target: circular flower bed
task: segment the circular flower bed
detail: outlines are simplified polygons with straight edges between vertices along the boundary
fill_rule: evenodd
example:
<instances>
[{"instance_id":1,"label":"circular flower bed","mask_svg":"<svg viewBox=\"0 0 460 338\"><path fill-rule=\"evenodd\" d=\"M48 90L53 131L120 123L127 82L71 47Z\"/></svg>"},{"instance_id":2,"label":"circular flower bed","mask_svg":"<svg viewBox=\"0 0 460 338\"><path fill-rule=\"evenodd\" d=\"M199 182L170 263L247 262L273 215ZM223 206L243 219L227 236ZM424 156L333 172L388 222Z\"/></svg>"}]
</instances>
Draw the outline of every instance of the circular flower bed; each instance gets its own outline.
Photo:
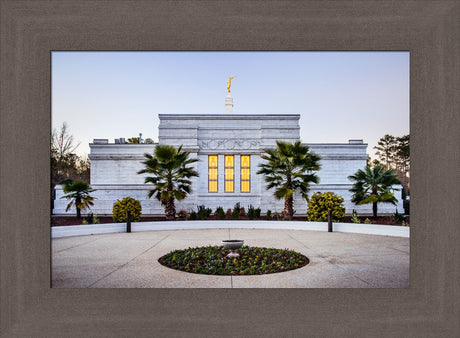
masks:
<instances>
[{"instance_id":1,"label":"circular flower bed","mask_svg":"<svg viewBox=\"0 0 460 338\"><path fill-rule=\"evenodd\" d=\"M194 273L216 275L257 275L274 273L287 271L303 267L309 263L309 259L305 256L292 250L244 246L236 251L241 255L236 258L230 258L226 257L230 251L222 246L209 246L205 247L190 248L183 250L175 250L159 258L159 263L170 268L182 271Z\"/></svg>"}]
</instances>

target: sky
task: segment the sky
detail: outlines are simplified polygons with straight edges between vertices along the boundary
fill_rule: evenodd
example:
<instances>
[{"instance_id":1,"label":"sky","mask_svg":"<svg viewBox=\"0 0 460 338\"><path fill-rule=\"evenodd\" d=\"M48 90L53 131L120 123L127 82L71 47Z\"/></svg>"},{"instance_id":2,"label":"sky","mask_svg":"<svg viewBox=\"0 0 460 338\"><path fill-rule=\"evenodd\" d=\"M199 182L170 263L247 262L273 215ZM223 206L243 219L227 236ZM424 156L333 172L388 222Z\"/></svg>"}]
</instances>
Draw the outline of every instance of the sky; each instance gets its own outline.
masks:
<instances>
[{"instance_id":1,"label":"sky","mask_svg":"<svg viewBox=\"0 0 460 338\"><path fill-rule=\"evenodd\" d=\"M90 153L89 144L94 139L108 139L112 144L115 138L144 137L158 141L158 114L225 114L224 101L227 94L228 77L237 76L232 80L233 114L300 114L300 136L303 143L348 143L348 139L361 139L368 144L368 154L373 155L378 140L386 134L401 136L409 134L409 52L147 52L52 52L52 129L59 129L63 122L67 122L70 132L79 145L77 152L81 157Z\"/></svg>"}]
</instances>

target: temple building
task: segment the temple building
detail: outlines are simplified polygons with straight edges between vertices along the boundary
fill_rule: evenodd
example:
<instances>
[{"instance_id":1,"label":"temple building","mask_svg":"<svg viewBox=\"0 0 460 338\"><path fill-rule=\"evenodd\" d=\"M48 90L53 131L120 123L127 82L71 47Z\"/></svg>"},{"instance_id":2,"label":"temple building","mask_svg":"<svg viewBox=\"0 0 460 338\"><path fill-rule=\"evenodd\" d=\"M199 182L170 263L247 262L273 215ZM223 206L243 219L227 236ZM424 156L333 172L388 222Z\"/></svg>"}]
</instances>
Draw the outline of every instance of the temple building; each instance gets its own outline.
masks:
<instances>
[{"instance_id":1,"label":"temple building","mask_svg":"<svg viewBox=\"0 0 460 338\"><path fill-rule=\"evenodd\" d=\"M192 179L192 193L180 202L176 202L176 210L196 210L197 206L203 205L214 210L220 206L226 210L233 207L238 202L247 209L249 205L260 207L263 215L268 210L280 213L284 208L284 201L275 199L273 191L265 189L266 184L263 176L256 173L262 160L261 155L265 149L276 147L276 140L294 142L300 140L299 114L248 115L232 114L233 100L229 94L226 99L226 114L159 114L159 141L155 144L129 144L118 138L112 144L106 139L94 139L90 146L91 174L90 183L95 192L91 194L96 198L91 211L98 215L111 215L114 201L130 196L141 201L143 215L164 215L164 209L156 198L147 198L151 185L144 183L145 175L136 173L143 168L144 153L152 153L157 144L165 144L177 147L182 145L184 150L191 153L190 157L199 159L194 165L200 176ZM372 204L359 206L352 203L350 190L352 183L347 177L366 166L367 154L367 144L358 138L344 143L305 143L312 151L321 157L321 169L316 173L320 180L318 184L311 184L310 196L315 192L333 192L345 198L346 214L350 214L354 208L360 214L372 214ZM74 209L64 212L68 201L59 198L64 194L58 187L55 204L54 215L73 214ZM379 214L388 214L403 210L399 191L394 193L398 200L397 208L391 204L379 204ZM305 216L307 209L307 203L300 195L296 195L294 201L295 216Z\"/></svg>"}]
</instances>

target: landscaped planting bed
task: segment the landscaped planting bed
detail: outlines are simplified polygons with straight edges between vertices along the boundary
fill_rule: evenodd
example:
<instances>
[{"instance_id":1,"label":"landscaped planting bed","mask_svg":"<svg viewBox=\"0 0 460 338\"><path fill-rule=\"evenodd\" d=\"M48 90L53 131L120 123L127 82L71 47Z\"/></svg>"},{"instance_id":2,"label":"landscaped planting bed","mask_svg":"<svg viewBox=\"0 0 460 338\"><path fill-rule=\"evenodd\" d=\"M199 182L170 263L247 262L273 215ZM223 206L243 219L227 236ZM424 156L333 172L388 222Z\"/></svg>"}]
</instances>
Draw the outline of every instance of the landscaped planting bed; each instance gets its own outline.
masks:
<instances>
[{"instance_id":1,"label":"landscaped planting bed","mask_svg":"<svg viewBox=\"0 0 460 338\"><path fill-rule=\"evenodd\" d=\"M201 274L220 275L260 275L287 271L300 268L308 264L310 260L305 256L290 249L280 249L244 246L237 250L240 256L236 258L227 258L230 251L222 246L209 246L205 247L190 248L182 250L175 250L159 258L159 263L170 268L182 271Z\"/></svg>"}]
</instances>

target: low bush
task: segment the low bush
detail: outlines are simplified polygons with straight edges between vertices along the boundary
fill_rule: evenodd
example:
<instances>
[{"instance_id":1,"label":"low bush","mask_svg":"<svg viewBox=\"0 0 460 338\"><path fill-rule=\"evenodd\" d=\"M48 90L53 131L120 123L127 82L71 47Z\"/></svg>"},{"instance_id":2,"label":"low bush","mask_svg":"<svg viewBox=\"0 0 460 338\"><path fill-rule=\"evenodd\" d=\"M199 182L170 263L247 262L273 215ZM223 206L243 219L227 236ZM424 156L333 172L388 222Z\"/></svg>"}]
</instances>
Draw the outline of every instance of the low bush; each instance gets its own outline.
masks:
<instances>
[{"instance_id":1,"label":"low bush","mask_svg":"<svg viewBox=\"0 0 460 338\"><path fill-rule=\"evenodd\" d=\"M197 212L193 210L190 212L190 219L192 220L196 220L197 218Z\"/></svg>"},{"instance_id":2,"label":"low bush","mask_svg":"<svg viewBox=\"0 0 460 338\"><path fill-rule=\"evenodd\" d=\"M266 215L266 220L272 220L273 216L272 218L272 214L271 210L267 210Z\"/></svg>"},{"instance_id":3,"label":"low bush","mask_svg":"<svg viewBox=\"0 0 460 338\"><path fill-rule=\"evenodd\" d=\"M212 210L211 208L207 208L203 205L199 205L198 208L197 214L200 220L203 220L208 219L212 212Z\"/></svg>"},{"instance_id":4,"label":"low bush","mask_svg":"<svg viewBox=\"0 0 460 338\"><path fill-rule=\"evenodd\" d=\"M328 221L328 210L332 210L332 221L336 222L340 222L344 219L345 215L344 199L342 197L331 192L319 193L321 192L315 192L308 201L307 217L309 221L324 222Z\"/></svg>"},{"instance_id":5,"label":"low bush","mask_svg":"<svg viewBox=\"0 0 460 338\"><path fill-rule=\"evenodd\" d=\"M356 211L356 210L353 209L352 213L351 218L352 223L360 223L360 219L359 221L358 215Z\"/></svg>"},{"instance_id":6,"label":"low bush","mask_svg":"<svg viewBox=\"0 0 460 338\"><path fill-rule=\"evenodd\" d=\"M364 221L364 224L372 224L372 221L368 218L367 217Z\"/></svg>"},{"instance_id":7,"label":"low bush","mask_svg":"<svg viewBox=\"0 0 460 338\"><path fill-rule=\"evenodd\" d=\"M100 222L96 215L95 215L91 212L89 213L88 213L82 223L85 225L90 224L100 224Z\"/></svg>"},{"instance_id":8,"label":"low bush","mask_svg":"<svg viewBox=\"0 0 460 338\"><path fill-rule=\"evenodd\" d=\"M226 215L222 207L220 206L216 208L215 215L217 218L217 219L221 220L225 219Z\"/></svg>"},{"instance_id":9,"label":"low bush","mask_svg":"<svg viewBox=\"0 0 460 338\"><path fill-rule=\"evenodd\" d=\"M261 210L260 208L254 208L253 205L249 205L248 208L247 216L249 220L257 219L260 218Z\"/></svg>"},{"instance_id":10,"label":"low bush","mask_svg":"<svg viewBox=\"0 0 460 338\"><path fill-rule=\"evenodd\" d=\"M249 220L253 220L255 217L255 210L253 206L251 205L249 205L248 208L247 216Z\"/></svg>"},{"instance_id":11,"label":"low bush","mask_svg":"<svg viewBox=\"0 0 460 338\"><path fill-rule=\"evenodd\" d=\"M140 218L142 209L141 205L139 201L130 197L126 197L121 200L117 200L113 205L112 215L115 222L119 223L127 221L127 212L130 211L130 217L131 221L136 222L140 221Z\"/></svg>"},{"instance_id":12,"label":"low bush","mask_svg":"<svg viewBox=\"0 0 460 338\"><path fill-rule=\"evenodd\" d=\"M400 223L404 221L405 219L405 215L403 214L398 213L397 208L394 214L393 213L393 218L394 218L396 222Z\"/></svg>"},{"instance_id":13,"label":"low bush","mask_svg":"<svg viewBox=\"0 0 460 338\"><path fill-rule=\"evenodd\" d=\"M232 213L231 211L231 215L232 219L239 219L240 214L241 210L240 204L241 203L237 202L234 207Z\"/></svg>"}]
</instances>

